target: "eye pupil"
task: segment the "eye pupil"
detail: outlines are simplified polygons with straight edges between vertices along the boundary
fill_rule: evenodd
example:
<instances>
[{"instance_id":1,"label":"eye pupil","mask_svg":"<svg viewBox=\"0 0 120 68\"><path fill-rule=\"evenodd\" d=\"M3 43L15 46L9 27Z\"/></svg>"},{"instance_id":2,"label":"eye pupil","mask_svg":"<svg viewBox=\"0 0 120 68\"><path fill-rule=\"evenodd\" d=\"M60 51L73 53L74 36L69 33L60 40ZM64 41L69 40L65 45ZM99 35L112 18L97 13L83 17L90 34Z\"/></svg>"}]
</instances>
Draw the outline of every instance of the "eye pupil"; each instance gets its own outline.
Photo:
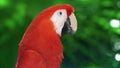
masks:
<instances>
[{"instance_id":1,"label":"eye pupil","mask_svg":"<svg viewBox=\"0 0 120 68\"><path fill-rule=\"evenodd\" d=\"M62 12L59 12L60 15L62 15Z\"/></svg>"}]
</instances>

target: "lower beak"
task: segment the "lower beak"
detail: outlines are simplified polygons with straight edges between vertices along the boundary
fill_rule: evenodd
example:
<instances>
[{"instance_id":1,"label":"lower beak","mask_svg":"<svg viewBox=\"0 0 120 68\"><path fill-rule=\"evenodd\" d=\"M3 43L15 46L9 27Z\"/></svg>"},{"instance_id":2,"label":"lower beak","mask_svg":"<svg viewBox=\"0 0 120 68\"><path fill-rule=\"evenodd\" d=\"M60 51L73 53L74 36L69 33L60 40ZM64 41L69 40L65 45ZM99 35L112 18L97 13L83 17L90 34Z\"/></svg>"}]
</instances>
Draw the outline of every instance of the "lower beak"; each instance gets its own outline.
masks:
<instances>
[{"instance_id":1,"label":"lower beak","mask_svg":"<svg viewBox=\"0 0 120 68\"><path fill-rule=\"evenodd\" d=\"M65 34L70 32L73 36L74 35L77 29L77 21L75 15L72 13L67 19L62 30L62 34Z\"/></svg>"}]
</instances>

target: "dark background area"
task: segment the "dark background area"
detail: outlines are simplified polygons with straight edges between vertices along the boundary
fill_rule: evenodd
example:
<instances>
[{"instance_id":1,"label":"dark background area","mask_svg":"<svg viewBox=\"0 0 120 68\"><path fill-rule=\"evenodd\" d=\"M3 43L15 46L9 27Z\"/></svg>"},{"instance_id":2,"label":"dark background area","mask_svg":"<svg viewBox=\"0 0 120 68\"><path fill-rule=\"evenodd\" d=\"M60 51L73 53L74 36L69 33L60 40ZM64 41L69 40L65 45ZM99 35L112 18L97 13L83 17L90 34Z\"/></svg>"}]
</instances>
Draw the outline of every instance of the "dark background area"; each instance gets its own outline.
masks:
<instances>
[{"instance_id":1,"label":"dark background area","mask_svg":"<svg viewBox=\"0 0 120 68\"><path fill-rule=\"evenodd\" d=\"M35 16L44 9L53 5L60 4L69 4L73 6L75 10L75 14L78 22L78 29L74 37L68 34L62 37L61 38L64 48L64 58L61 68L120 68L120 42L120 0L18 0L20 1L14 0L0 0L0 68L14 68L17 57L18 45L26 29Z\"/></svg>"}]
</instances>

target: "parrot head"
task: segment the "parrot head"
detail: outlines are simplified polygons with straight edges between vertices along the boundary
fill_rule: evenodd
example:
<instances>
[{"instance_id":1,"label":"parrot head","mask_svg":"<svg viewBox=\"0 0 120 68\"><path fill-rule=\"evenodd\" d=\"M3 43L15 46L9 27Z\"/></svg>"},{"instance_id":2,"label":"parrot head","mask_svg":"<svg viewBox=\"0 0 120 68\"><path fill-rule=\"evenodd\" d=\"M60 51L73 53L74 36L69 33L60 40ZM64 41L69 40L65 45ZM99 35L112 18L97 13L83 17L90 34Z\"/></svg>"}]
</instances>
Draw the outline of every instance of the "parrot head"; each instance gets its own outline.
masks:
<instances>
[{"instance_id":1,"label":"parrot head","mask_svg":"<svg viewBox=\"0 0 120 68\"><path fill-rule=\"evenodd\" d=\"M74 10L72 6L68 5L59 5L54 7L58 7L54 12L51 18L52 23L53 22L55 29L58 35L59 33L60 36L69 32L71 32L71 34L74 34L76 32L77 28L77 21L73 12L74 12Z\"/></svg>"},{"instance_id":2,"label":"parrot head","mask_svg":"<svg viewBox=\"0 0 120 68\"><path fill-rule=\"evenodd\" d=\"M74 9L71 5L67 4L62 4L64 5L56 5L48 8L44 10L39 14L37 18L42 21L43 20L49 21L47 20L51 21L54 28L54 29L59 36L63 35L70 32L72 34L74 34L76 32L77 28L77 22L76 18L74 14ZM49 24L47 23L47 25L51 25Z\"/></svg>"}]
</instances>

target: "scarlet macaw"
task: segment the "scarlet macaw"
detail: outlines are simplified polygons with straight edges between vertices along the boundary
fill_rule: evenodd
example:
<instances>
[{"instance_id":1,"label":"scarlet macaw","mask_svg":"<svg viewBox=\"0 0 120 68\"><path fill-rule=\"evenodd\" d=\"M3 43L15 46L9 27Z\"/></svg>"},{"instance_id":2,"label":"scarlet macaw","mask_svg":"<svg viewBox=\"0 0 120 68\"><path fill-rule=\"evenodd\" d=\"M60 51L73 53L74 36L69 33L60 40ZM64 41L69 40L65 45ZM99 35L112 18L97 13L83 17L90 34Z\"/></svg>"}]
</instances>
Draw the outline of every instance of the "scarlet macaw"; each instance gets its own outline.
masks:
<instances>
[{"instance_id":1,"label":"scarlet macaw","mask_svg":"<svg viewBox=\"0 0 120 68\"><path fill-rule=\"evenodd\" d=\"M19 46L18 57L15 68L60 68L60 65L62 61L63 57L63 49L62 44L60 40L60 37L64 34L70 32L73 34L76 32L77 28L77 23L74 13L73 15L74 9L74 8L68 4L62 4L64 5L59 5L53 6L44 10L39 14L38 15L32 22L29 26L24 34L24 35L21 41L20 42Z\"/></svg>"}]
</instances>

